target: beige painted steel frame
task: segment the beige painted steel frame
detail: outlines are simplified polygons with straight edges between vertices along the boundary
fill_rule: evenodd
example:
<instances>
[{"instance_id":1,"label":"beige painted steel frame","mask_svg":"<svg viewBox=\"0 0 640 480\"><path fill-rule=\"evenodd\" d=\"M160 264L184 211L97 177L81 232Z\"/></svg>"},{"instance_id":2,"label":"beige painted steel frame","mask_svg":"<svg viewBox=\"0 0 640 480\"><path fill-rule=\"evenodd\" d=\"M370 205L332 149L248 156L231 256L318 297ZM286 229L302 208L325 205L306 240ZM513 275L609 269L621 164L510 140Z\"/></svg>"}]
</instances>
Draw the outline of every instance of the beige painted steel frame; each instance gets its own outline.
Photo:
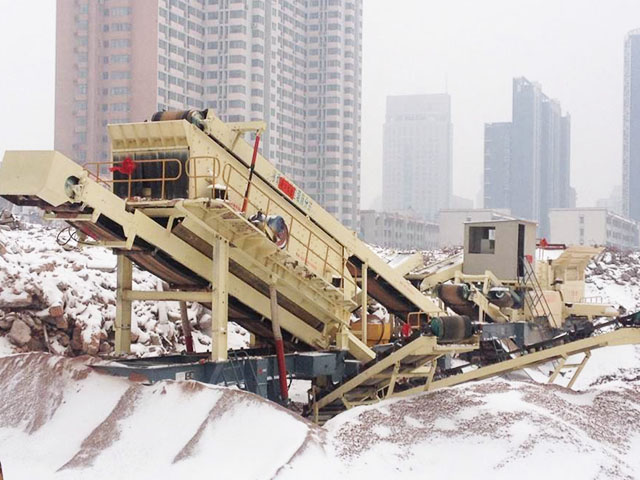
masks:
<instances>
[{"instance_id":1,"label":"beige painted steel frame","mask_svg":"<svg viewBox=\"0 0 640 480\"><path fill-rule=\"evenodd\" d=\"M149 122L141 124L121 124L109 126L113 152L130 152L156 149L160 147L169 148L188 148L192 156L210 156L218 159L223 169L226 163L241 171L247 171L247 167L251 162L253 147L243 140L238 139L237 131L225 124L209 109L206 122L207 133L217 140L213 143L206 133L184 120L160 122ZM364 263L368 263L371 270L390 284L403 296L416 306L415 310L434 314L443 313L438 305L423 295L359 239L356 234L345 227L334 217L323 209L306 195L304 205L300 205L289 199L277 188L277 179L284 177L275 167L258 153L255 169L256 175L254 182L259 189L270 192L272 200L291 216L328 242L333 242L337 250L344 249L347 255L354 255ZM204 192L191 192L190 197L208 196Z\"/></svg>"},{"instance_id":2,"label":"beige painted steel frame","mask_svg":"<svg viewBox=\"0 0 640 480\"><path fill-rule=\"evenodd\" d=\"M394 391L397 381L402 378L413 378L417 377L432 378L435 371L435 361L440 357L447 354L468 352L476 348L474 344L464 345L438 345L436 337L426 336L421 336L371 366L353 378L349 380L316 402L313 409L317 411L337 400L342 401L348 409L352 406L375 402L397 395ZM426 370L424 365L430 365ZM352 397L358 394L358 398Z\"/></svg>"},{"instance_id":3,"label":"beige painted steel frame","mask_svg":"<svg viewBox=\"0 0 640 480\"><path fill-rule=\"evenodd\" d=\"M214 286L212 293L212 330L211 332L212 344L211 356L213 361L223 361L227 360L228 343L228 290L227 285L229 273L229 245L228 241L220 236L216 236L213 244L212 283Z\"/></svg>"},{"instance_id":4,"label":"beige painted steel frame","mask_svg":"<svg viewBox=\"0 0 640 480\"><path fill-rule=\"evenodd\" d=\"M449 377L434 381L430 385L430 390L457 385L470 381L479 380L503 374L524 368L530 367L556 359L565 359L572 355L585 353L587 361L591 351L595 349L610 346L640 343L640 328L621 328L614 331L531 353ZM424 391L424 387L420 386L397 393L398 396L405 396ZM571 387L586 364L586 359L581 364L577 364L578 368L571 381ZM561 365L558 371L563 368L568 365Z\"/></svg>"},{"instance_id":5,"label":"beige painted steel frame","mask_svg":"<svg viewBox=\"0 0 640 480\"><path fill-rule=\"evenodd\" d=\"M132 263L124 254L120 253L117 256L117 280L116 299L115 336L115 354L125 354L130 353L131 335L132 299L127 297L127 292L130 292L132 287Z\"/></svg>"},{"instance_id":6,"label":"beige painted steel frame","mask_svg":"<svg viewBox=\"0 0 640 480\"><path fill-rule=\"evenodd\" d=\"M54 206L71 201L92 207L94 211L90 218L82 218L83 221L97 220L101 213L123 227L126 242L116 242L119 249L132 248L136 236L166 252L176 260L203 278L213 281L213 261L173 234L143 213L142 209L136 209L132 212L127 211L126 202L89 178L87 173L81 167L57 152L10 152L5 156L0 177L0 193L36 196ZM350 350L355 357L363 361L370 361L374 356L373 352L347 328L339 329L337 323L348 320L348 310L338 315L325 316L328 327L321 333L283 308L280 313L282 328L306 343L320 349L327 349L340 330L341 346ZM270 318L269 298L234 275L229 274L227 280L229 293L265 318ZM298 279L297 288L291 288L287 293L292 300L307 306L320 304L322 299L319 295L309 300L299 294L302 287L313 282ZM81 180L74 188L70 199L64 189L66 179L72 175ZM214 230L202 237L212 244L211 235L219 233ZM122 293L121 298L124 307L130 300L124 296L136 294ZM340 293L340 301L350 306L355 304L349 299L344 299ZM192 212L186 212L194 225L196 219ZM121 343L120 351L125 351L128 341ZM123 314L123 329L127 328L126 314ZM60 214L57 218L70 219L67 215ZM154 293L136 295L153 297ZM281 269L281 277L288 273ZM123 291L131 289L123 286Z\"/></svg>"}]
</instances>

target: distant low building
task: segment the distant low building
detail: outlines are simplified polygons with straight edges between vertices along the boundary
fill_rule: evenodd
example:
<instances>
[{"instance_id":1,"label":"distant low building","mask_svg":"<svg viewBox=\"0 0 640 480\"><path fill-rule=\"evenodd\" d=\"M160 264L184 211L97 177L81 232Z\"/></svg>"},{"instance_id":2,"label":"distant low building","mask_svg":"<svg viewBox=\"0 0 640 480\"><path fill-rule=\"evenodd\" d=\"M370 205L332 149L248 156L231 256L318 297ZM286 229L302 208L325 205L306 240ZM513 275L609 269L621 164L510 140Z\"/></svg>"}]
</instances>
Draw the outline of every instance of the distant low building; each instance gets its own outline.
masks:
<instances>
[{"instance_id":1,"label":"distant low building","mask_svg":"<svg viewBox=\"0 0 640 480\"><path fill-rule=\"evenodd\" d=\"M439 229L437 224L403 215L372 210L362 210L360 214L360 237L369 244L381 247L408 250L424 250L433 249L438 246L438 237Z\"/></svg>"},{"instance_id":2,"label":"distant low building","mask_svg":"<svg viewBox=\"0 0 640 480\"><path fill-rule=\"evenodd\" d=\"M474 201L470 199L462 197L456 195L452 195L451 200L451 209L474 209Z\"/></svg>"},{"instance_id":3,"label":"distant low building","mask_svg":"<svg viewBox=\"0 0 640 480\"><path fill-rule=\"evenodd\" d=\"M596 207L605 208L614 213L621 215L623 215L623 203L622 186L618 185L613 188L609 196L605 198L598 199L596 202Z\"/></svg>"},{"instance_id":4,"label":"distant low building","mask_svg":"<svg viewBox=\"0 0 640 480\"><path fill-rule=\"evenodd\" d=\"M623 249L636 249L640 246L639 225L632 220L612 212L604 208L574 208L570 209L550 209L550 241L554 243L563 243L569 245L607 246Z\"/></svg>"},{"instance_id":5,"label":"distant low building","mask_svg":"<svg viewBox=\"0 0 640 480\"><path fill-rule=\"evenodd\" d=\"M438 221L439 225L439 246L462 246L464 241L464 222L481 222L499 220L511 220L515 218L510 215L509 209L448 209L439 211Z\"/></svg>"}]
</instances>

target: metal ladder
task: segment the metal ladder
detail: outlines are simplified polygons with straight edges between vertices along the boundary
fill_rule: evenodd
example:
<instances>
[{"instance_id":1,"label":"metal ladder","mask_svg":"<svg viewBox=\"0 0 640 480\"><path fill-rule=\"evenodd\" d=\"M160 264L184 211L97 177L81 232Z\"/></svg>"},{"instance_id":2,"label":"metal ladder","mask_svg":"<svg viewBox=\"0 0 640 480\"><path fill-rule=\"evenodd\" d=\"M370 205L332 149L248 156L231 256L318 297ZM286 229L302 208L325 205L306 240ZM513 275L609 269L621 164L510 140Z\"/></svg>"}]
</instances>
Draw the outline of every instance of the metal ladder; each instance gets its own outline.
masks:
<instances>
[{"instance_id":1,"label":"metal ladder","mask_svg":"<svg viewBox=\"0 0 640 480\"><path fill-rule=\"evenodd\" d=\"M525 292L524 299L531 312L536 318L545 317L551 322L555 324L555 320L543 292L536 275L535 270L532 264L528 262L526 258L522 257L521 256L520 261L523 267L523 274L522 282L525 287Z\"/></svg>"}]
</instances>

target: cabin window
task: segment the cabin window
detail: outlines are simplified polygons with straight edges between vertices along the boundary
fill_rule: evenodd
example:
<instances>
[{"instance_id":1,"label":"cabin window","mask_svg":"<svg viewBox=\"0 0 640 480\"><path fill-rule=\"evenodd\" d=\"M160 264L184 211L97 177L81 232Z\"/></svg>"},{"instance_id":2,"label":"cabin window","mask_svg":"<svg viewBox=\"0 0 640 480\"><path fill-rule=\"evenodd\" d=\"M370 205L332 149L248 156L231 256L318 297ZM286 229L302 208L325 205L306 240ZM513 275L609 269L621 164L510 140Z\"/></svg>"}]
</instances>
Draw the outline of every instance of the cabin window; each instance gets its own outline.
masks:
<instances>
[{"instance_id":1,"label":"cabin window","mask_svg":"<svg viewBox=\"0 0 640 480\"><path fill-rule=\"evenodd\" d=\"M495 227L469 227L469 253L482 254L495 254Z\"/></svg>"}]
</instances>

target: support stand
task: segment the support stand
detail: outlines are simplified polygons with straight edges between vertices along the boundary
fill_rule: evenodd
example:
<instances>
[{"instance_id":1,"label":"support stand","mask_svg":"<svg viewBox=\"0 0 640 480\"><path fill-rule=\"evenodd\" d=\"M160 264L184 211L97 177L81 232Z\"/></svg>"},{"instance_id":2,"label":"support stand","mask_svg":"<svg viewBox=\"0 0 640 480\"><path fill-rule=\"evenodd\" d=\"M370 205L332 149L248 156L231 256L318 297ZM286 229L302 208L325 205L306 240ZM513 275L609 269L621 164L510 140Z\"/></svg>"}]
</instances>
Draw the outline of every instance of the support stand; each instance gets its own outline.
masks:
<instances>
[{"instance_id":1,"label":"support stand","mask_svg":"<svg viewBox=\"0 0 640 480\"><path fill-rule=\"evenodd\" d=\"M126 354L130 353L131 339L131 300L127 298L125 292L130 291L132 287L132 262L124 255L120 253L117 256L117 280L116 303L115 334L115 354Z\"/></svg>"}]
</instances>

